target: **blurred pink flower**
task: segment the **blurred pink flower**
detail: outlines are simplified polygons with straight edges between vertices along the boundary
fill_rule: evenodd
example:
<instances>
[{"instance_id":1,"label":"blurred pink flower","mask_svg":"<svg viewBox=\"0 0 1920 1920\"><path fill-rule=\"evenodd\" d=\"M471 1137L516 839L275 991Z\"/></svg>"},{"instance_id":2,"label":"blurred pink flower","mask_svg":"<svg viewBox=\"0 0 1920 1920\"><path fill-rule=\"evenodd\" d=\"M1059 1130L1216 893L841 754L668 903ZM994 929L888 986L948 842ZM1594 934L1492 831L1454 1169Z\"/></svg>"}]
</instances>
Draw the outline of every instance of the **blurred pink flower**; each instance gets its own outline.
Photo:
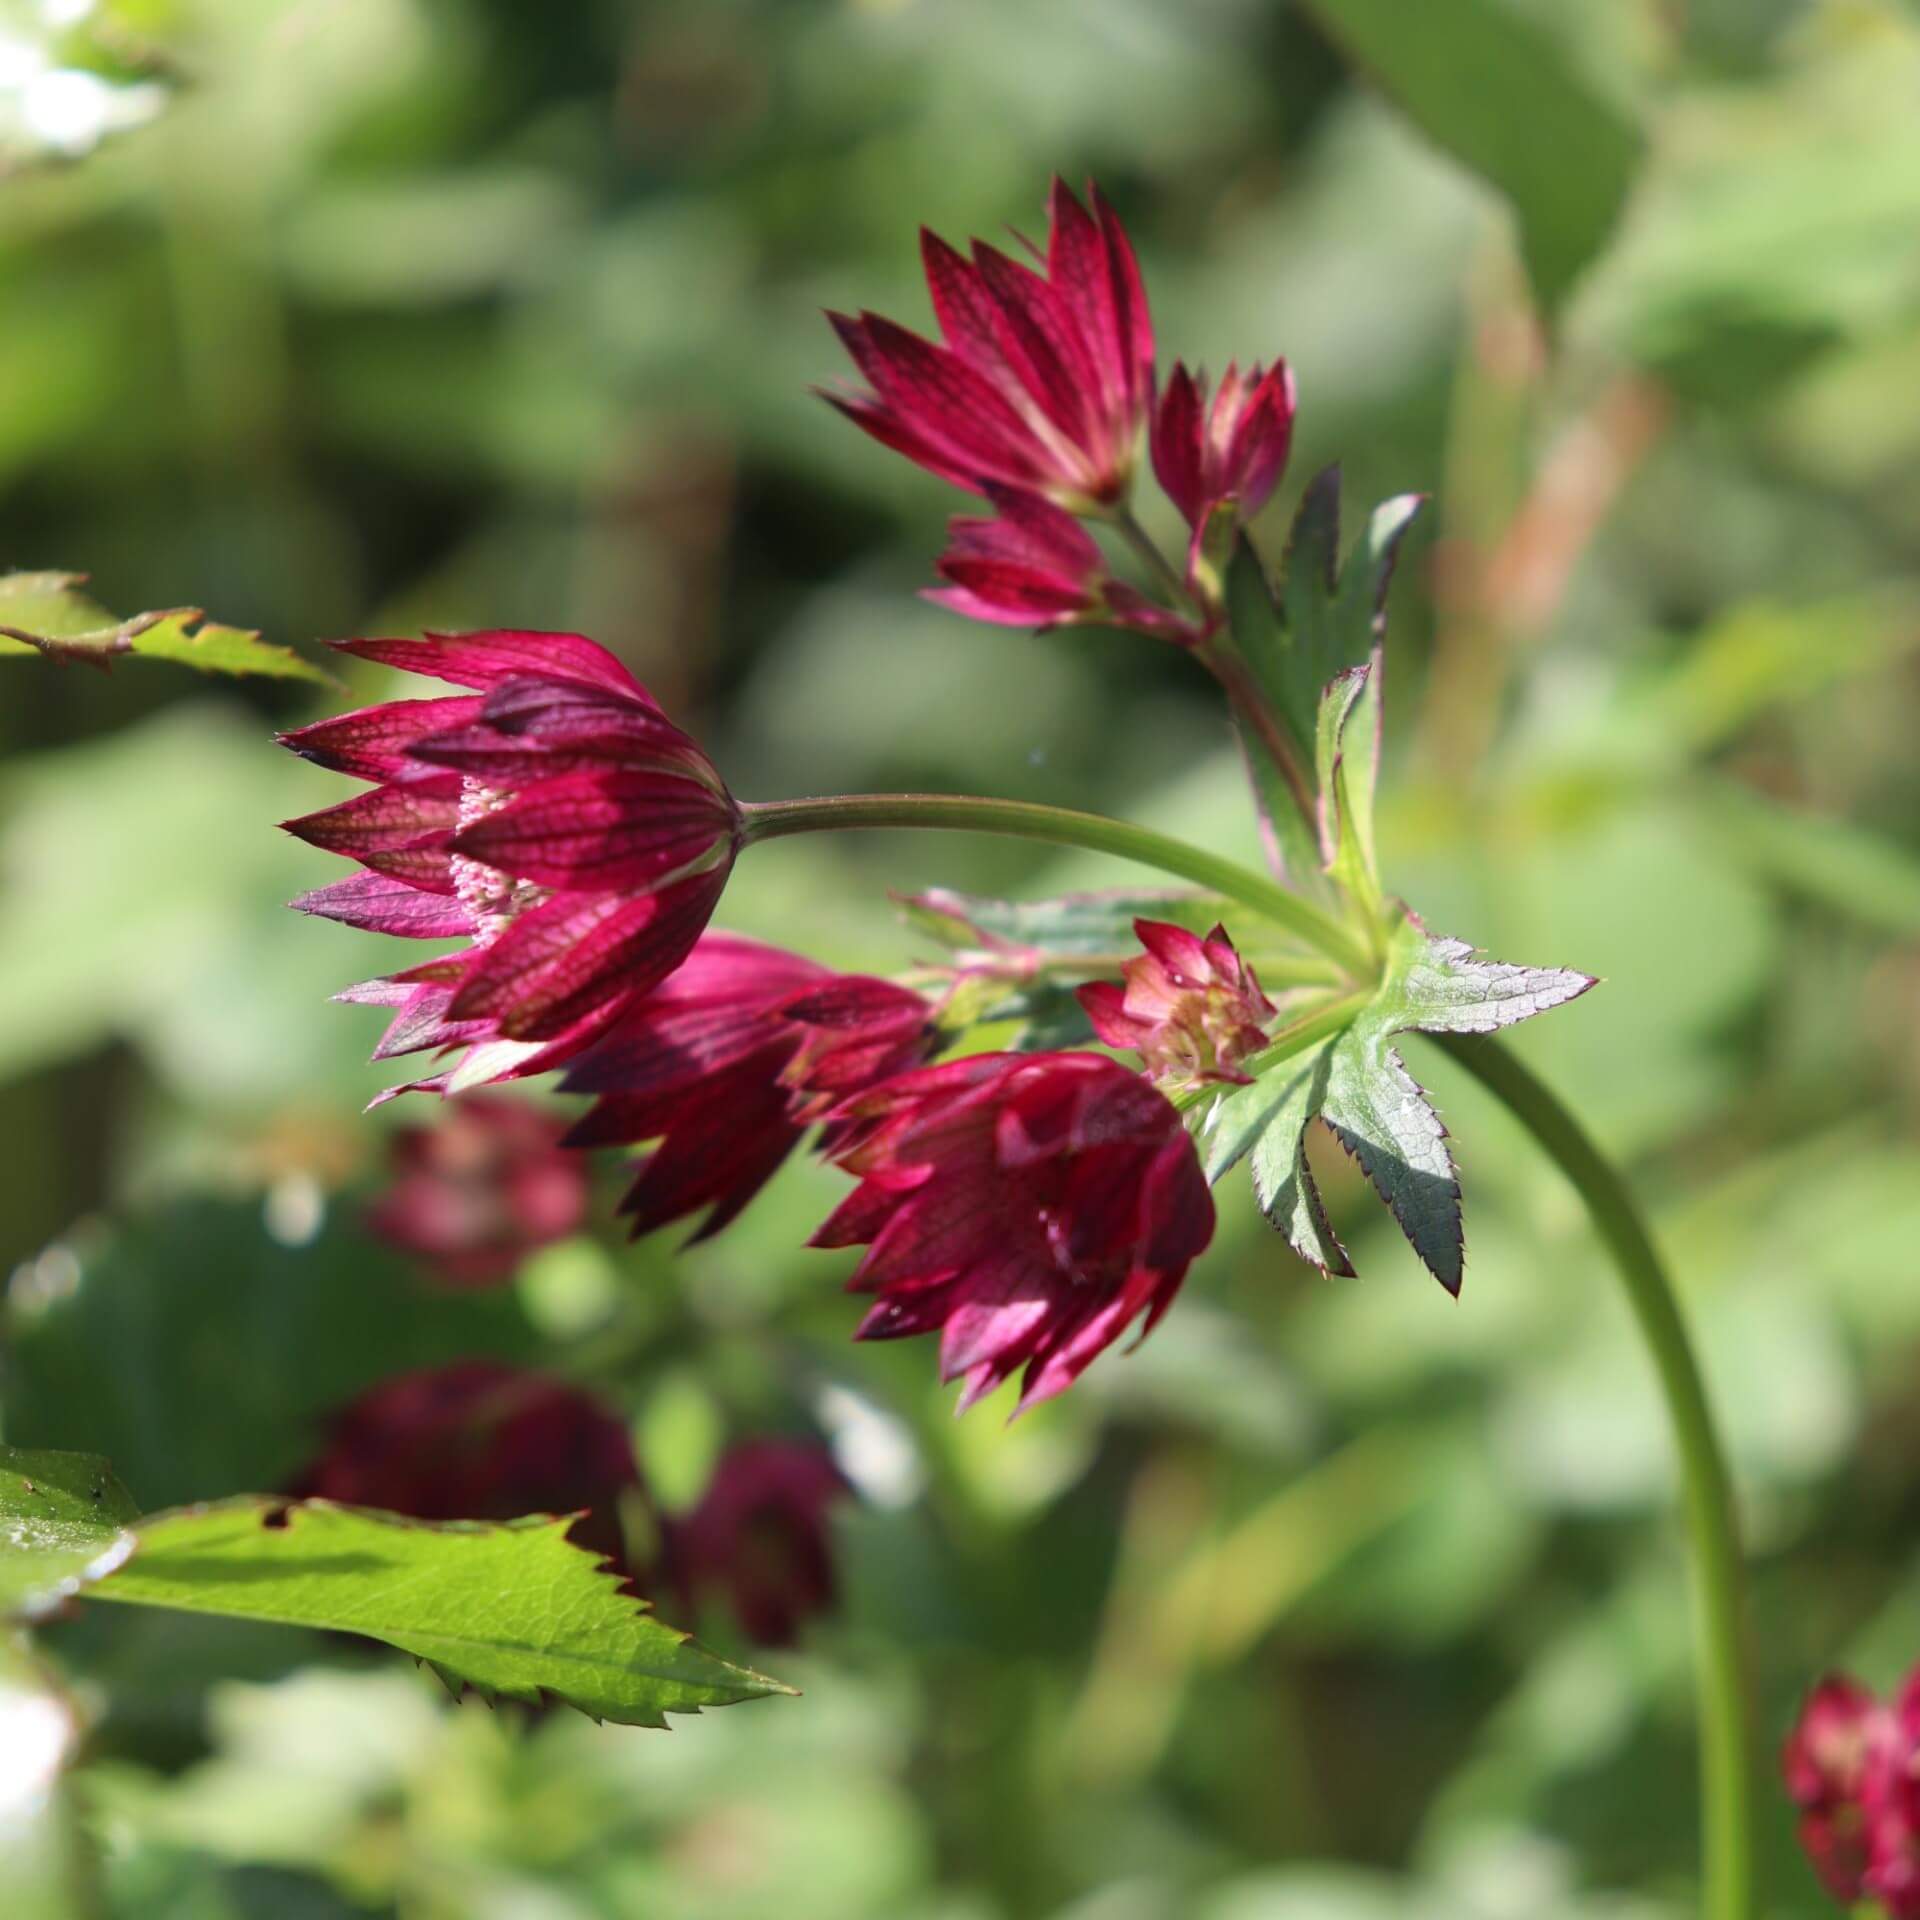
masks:
<instances>
[{"instance_id":1,"label":"blurred pink flower","mask_svg":"<svg viewBox=\"0 0 1920 1920\"><path fill-rule=\"evenodd\" d=\"M622 1421L581 1390L567 1383L496 1361L472 1360L395 1376L368 1390L330 1418L322 1451L286 1490L293 1496L382 1509L427 1520L497 1520L586 1510L569 1536L629 1572L619 1507L641 1484L629 1436Z\"/></svg>"},{"instance_id":2,"label":"blurred pink flower","mask_svg":"<svg viewBox=\"0 0 1920 1920\"><path fill-rule=\"evenodd\" d=\"M432 1125L397 1128L391 1142L392 1183L368 1208L367 1225L378 1237L426 1262L443 1283L462 1287L486 1286L508 1280L529 1252L575 1232L586 1216L589 1184L585 1159L561 1146L562 1125L524 1101L468 1096L446 1103Z\"/></svg>"},{"instance_id":3,"label":"blurred pink flower","mask_svg":"<svg viewBox=\"0 0 1920 1920\"><path fill-rule=\"evenodd\" d=\"M744 1633L765 1646L793 1645L805 1620L831 1609L837 1592L826 1510L849 1489L824 1448L810 1441L768 1438L739 1443L723 1454L699 1503L672 1531L675 1577L691 1596L723 1590Z\"/></svg>"}]
</instances>

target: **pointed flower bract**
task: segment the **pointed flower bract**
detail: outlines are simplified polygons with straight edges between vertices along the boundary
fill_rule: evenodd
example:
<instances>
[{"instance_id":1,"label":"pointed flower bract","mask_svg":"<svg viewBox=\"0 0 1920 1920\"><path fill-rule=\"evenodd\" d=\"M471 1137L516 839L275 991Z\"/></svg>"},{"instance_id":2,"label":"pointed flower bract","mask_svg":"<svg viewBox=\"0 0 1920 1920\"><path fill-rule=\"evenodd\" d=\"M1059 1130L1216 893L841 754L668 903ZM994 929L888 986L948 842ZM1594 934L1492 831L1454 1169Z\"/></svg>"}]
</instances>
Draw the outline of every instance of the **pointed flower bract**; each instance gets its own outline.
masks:
<instances>
[{"instance_id":1,"label":"pointed flower bract","mask_svg":"<svg viewBox=\"0 0 1920 1920\"><path fill-rule=\"evenodd\" d=\"M871 392L823 396L870 435L946 480L980 493L994 483L1041 495L1074 512L1102 512L1127 495L1140 432L1152 402L1154 347L1151 321L1135 257L1117 216L1095 187L1086 207L1056 178L1049 199L1049 239L1040 272L977 240L970 258L923 229L923 261L944 344L936 344L876 314L829 316Z\"/></svg>"},{"instance_id":2,"label":"pointed flower bract","mask_svg":"<svg viewBox=\"0 0 1920 1920\"><path fill-rule=\"evenodd\" d=\"M709 932L696 944L685 963L569 1069L561 1090L598 1095L595 1106L567 1137L573 1148L657 1141L621 1205L637 1235L708 1209L696 1239L705 1238L730 1222L782 1164L809 1126L845 1097L926 1059L935 1042L930 1007L918 994L880 979L838 975L801 956L725 933Z\"/></svg>"},{"instance_id":3,"label":"pointed flower bract","mask_svg":"<svg viewBox=\"0 0 1920 1920\"><path fill-rule=\"evenodd\" d=\"M343 995L396 1009L376 1058L432 1047L478 1046L463 1069L414 1084L439 1089L541 1070L573 1055L682 962L719 900L740 843L740 812L710 760L610 653L576 634L497 631L338 643L343 651L475 690L459 696L384 703L285 734L284 745L319 764L373 783L368 793L286 824L302 840L359 861L364 871L301 897L296 907L352 925L421 939L466 938L466 950Z\"/></svg>"},{"instance_id":4,"label":"pointed flower bract","mask_svg":"<svg viewBox=\"0 0 1920 1920\"><path fill-rule=\"evenodd\" d=\"M1133 930L1146 951L1122 964L1123 986L1100 980L1078 988L1077 997L1103 1043L1139 1053L1149 1078L1168 1088L1218 1083L1245 1084L1250 1079L1236 1064L1259 1050L1267 1038L1262 1022L1276 1011L1221 925L1202 937L1171 923L1137 919Z\"/></svg>"},{"instance_id":5,"label":"pointed flower bract","mask_svg":"<svg viewBox=\"0 0 1920 1920\"><path fill-rule=\"evenodd\" d=\"M1190 1264L1212 1239L1215 1210L1191 1142L1174 1107L1136 1075L1098 1053L981 1054L894 1078L836 1110L859 1131L834 1157L862 1182L812 1239L817 1247L868 1246L850 1287L880 1296L858 1330L861 1338L892 1338L940 1330L942 1378L964 1380L963 1408L1025 1368L1021 1409L1061 1392L1137 1318L1148 1332L1173 1301Z\"/></svg>"}]
</instances>

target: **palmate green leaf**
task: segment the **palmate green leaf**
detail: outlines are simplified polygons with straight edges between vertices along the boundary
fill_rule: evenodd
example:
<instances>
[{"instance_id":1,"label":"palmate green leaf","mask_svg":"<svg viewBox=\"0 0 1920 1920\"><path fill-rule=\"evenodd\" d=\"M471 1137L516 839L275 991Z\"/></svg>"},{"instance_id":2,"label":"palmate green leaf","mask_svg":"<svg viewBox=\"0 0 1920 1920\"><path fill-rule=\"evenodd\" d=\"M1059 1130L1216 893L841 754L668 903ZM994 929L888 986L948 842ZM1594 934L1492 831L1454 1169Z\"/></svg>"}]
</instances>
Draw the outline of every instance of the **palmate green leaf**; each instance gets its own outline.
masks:
<instances>
[{"instance_id":1,"label":"palmate green leaf","mask_svg":"<svg viewBox=\"0 0 1920 1920\"><path fill-rule=\"evenodd\" d=\"M1377 992L1346 1029L1289 1058L1252 1083L1220 1097L1202 1123L1200 1145L1206 1174L1214 1182L1250 1154L1255 1191L1263 1212L1302 1257L1329 1272L1351 1275L1353 1268L1320 1202L1305 1152L1306 1125L1317 1117L1365 1171L1420 1258L1449 1291L1458 1293L1464 1268L1460 1189L1444 1126L1393 1044L1401 1032L1487 1034L1577 998L1595 983L1583 974L1487 961L1462 942L1431 934L1405 909L1390 933L1385 969Z\"/></svg>"},{"instance_id":2,"label":"palmate green leaf","mask_svg":"<svg viewBox=\"0 0 1920 1920\"><path fill-rule=\"evenodd\" d=\"M1522 251L1541 303L1556 308L1581 270L1606 244L1641 162L1644 142L1631 117L1583 75L1571 53L1543 24L1504 0L1305 0L1309 12L1430 138L1506 196L1517 215Z\"/></svg>"},{"instance_id":3,"label":"palmate green leaf","mask_svg":"<svg viewBox=\"0 0 1920 1920\"><path fill-rule=\"evenodd\" d=\"M449 1686L524 1701L558 1699L598 1719L659 1727L664 1716L792 1690L722 1659L662 1622L594 1555L567 1540L569 1518L538 1516L502 1523L431 1523L329 1503L254 1496L140 1516L100 1455L0 1448L0 1616L31 1617L85 1590L90 1598L215 1616L363 1634L432 1664Z\"/></svg>"},{"instance_id":4,"label":"palmate green leaf","mask_svg":"<svg viewBox=\"0 0 1920 1920\"><path fill-rule=\"evenodd\" d=\"M89 1583L104 1578L128 1559L137 1544L129 1528L138 1511L104 1459L96 1455L0 1447L0 1619L31 1617L55 1607Z\"/></svg>"},{"instance_id":5,"label":"palmate green leaf","mask_svg":"<svg viewBox=\"0 0 1920 1920\"><path fill-rule=\"evenodd\" d=\"M34 653L65 662L81 662L107 671L121 655L132 654L173 661L209 673L230 676L260 676L332 684L332 677L288 648L263 642L258 633L209 622L198 608L143 613L119 622L79 591L86 576L55 572L20 572L0 576L0 655Z\"/></svg>"}]
</instances>

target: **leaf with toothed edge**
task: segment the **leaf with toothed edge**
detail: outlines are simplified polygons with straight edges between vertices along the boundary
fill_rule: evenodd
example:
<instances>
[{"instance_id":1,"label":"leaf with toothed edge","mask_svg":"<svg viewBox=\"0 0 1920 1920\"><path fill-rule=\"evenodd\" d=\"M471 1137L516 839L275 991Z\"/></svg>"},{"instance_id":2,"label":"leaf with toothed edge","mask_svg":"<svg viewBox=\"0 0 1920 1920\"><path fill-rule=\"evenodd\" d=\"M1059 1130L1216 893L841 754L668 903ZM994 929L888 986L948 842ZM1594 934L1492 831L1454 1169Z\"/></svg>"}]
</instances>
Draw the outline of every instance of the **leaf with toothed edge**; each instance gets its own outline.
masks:
<instances>
[{"instance_id":1,"label":"leaf with toothed edge","mask_svg":"<svg viewBox=\"0 0 1920 1920\"><path fill-rule=\"evenodd\" d=\"M1304 1155L1305 1126L1317 1116L1367 1174L1420 1258L1450 1292L1459 1292L1463 1268L1460 1189L1444 1126L1392 1043L1401 1032L1489 1033L1575 999L1595 983L1583 973L1488 962L1463 942L1432 934L1405 908L1391 930L1380 989L1345 1030L1218 1099L1202 1123L1200 1146L1207 1178L1214 1182L1251 1153L1255 1190L1263 1211L1303 1258L1332 1273L1353 1272L1325 1214Z\"/></svg>"},{"instance_id":2,"label":"leaf with toothed edge","mask_svg":"<svg viewBox=\"0 0 1920 1920\"><path fill-rule=\"evenodd\" d=\"M1325 701L1336 684L1350 681L1355 724L1343 743L1351 815L1370 872L1372 867L1372 803L1378 764L1385 604L1401 541L1424 501L1421 495L1400 495L1376 508L1343 567L1339 554L1339 469L1324 470L1306 488L1290 535L1284 573L1277 591L1249 540L1242 536L1228 572L1227 607L1230 642L1296 746L1302 778L1317 779L1317 820L1305 820L1282 771L1255 737L1243 728L1243 745L1275 865L1295 889L1324 899L1333 895L1323 869L1331 857L1320 832L1332 800L1332 768L1322 740Z\"/></svg>"},{"instance_id":3,"label":"leaf with toothed edge","mask_svg":"<svg viewBox=\"0 0 1920 1920\"><path fill-rule=\"evenodd\" d=\"M658 1619L597 1556L566 1539L570 1519L538 1516L502 1523L430 1523L316 1500L293 1502L250 1496L152 1515L134 1524L135 1552L87 1591L92 1599L360 1634L387 1643L431 1665L451 1687L526 1702L559 1700L598 1720L659 1727L667 1713L697 1711L792 1689L716 1656Z\"/></svg>"},{"instance_id":4,"label":"leaf with toothed edge","mask_svg":"<svg viewBox=\"0 0 1920 1920\"><path fill-rule=\"evenodd\" d=\"M19 572L0 575L0 655L37 653L60 662L87 664L106 672L119 657L130 654L169 660L207 673L303 680L329 686L337 684L334 677L290 649L262 641L258 633L209 622L197 607L148 612L118 621L80 591L86 575L54 572Z\"/></svg>"}]
</instances>

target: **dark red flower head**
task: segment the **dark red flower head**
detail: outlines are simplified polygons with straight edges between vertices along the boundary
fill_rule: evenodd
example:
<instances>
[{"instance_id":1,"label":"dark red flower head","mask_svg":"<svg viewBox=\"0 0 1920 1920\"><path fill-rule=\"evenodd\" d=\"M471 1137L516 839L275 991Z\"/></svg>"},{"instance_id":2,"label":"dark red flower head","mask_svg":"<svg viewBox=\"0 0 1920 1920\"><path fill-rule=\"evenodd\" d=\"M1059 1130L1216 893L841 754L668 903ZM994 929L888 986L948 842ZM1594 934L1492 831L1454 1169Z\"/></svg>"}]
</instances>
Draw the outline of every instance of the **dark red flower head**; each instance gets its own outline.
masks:
<instances>
[{"instance_id":1,"label":"dark red flower head","mask_svg":"<svg viewBox=\"0 0 1920 1920\"><path fill-rule=\"evenodd\" d=\"M393 702L331 718L283 737L303 758L374 783L366 793L286 824L302 840L357 860L366 871L303 896L295 906L351 925L420 938L465 938L467 949L341 996L397 1009L376 1057L468 1043L482 1047L457 1074L416 1084L445 1088L540 1070L576 1052L681 962L716 906L739 845L739 811L709 759L607 651L578 635L500 631L340 643L342 650L476 690L452 697Z\"/></svg>"},{"instance_id":2,"label":"dark red flower head","mask_svg":"<svg viewBox=\"0 0 1920 1920\"><path fill-rule=\"evenodd\" d=\"M367 1225L380 1238L427 1263L440 1280L455 1287L484 1286L508 1280L529 1252L574 1232L585 1219L589 1181L583 1158L561 1146L562 1126L525 1101L466 1096L446 1104L433 1125L397 1128L391 1140L392 1183L368 1210Z\"/></svg>"},{"instance_id":3,"label":"dark red flower head","mask_svg":"<svg viewBox=\"0 0 1920 1920\"><path fill-rule=\"evenodd\" d=\"M505 1364L475 1360L395 1376L367 1391L328 1421L325 1448L287 1490L299 1498L315 1497L433 1520L496 1520L586 1510L570 1537L621 1565L625 1560L619 1502L640 1484L630 1439L621 1421L574 1386Z\"/></svg>"},{"instance_id":4,"label":"dark red flower head","mask_svg":"<svg viewBox=\"0 0 1920 1920\"><path fill-rule=\"evenodd\" d=\"M814 1237L814 1246L868 1245L850 1287L880 1296L857 1331L860 1338L893 1338L941 1329L941 1377L964 1380L963 1408L1025 1367L1021 1409L1060 1392L1138 1316L1150 1332L1213 1233L1214 1208L1192 1144L1173 1106L1140 1078L1101 1054L983 1054L899 1076L846 1103L836 1114L860 1130L834 1157L862 1182Z\"/></svg>"},{"instance_id":5,"label":"dark red flower head","mask_svg":"<svg viewBox=\"0 0 1920 1920\"><path fill-rule=\"evenodd\" d=\"M1056 178L1049 199L1049 241L1040 272L977 240L970 259L923 229L922 257L944 345L937 345L876 314L829 316L871 392L824 396L869 434L941 477L976 492L994 483L1042 495L1073 512L1102 512L1124 497L1131 482L1139 433L1152 403L1154 347L1151 321L1135 258L1117 216L1095 188L1087 208Z\"/></svg>"},{"instance_id":6,"label":"dark red flower head","mask_svg":"<svg viewBox=\"0 0 1920 1920\"><path fill-rule=\"evenodd\" d=\"M1809 1697L1781 1752L1786 1789L1801 1810L1798 1835L1824 1888L1844 1903L1860 1900L1867 1885L1871 1836L1867 1800L1870 1789L1879 1797L1875 1777L1882 1769L1895 1732L1892 1714L1869 1690L1843 1675L1824 1679ZM1871 1824L1886 1825L1883 1814Z\"/></svg>"},{"instance_id":7,"label":"dark red flower head","mask_svg":"<svg viewBox=\"0 0 1920 1920\"><path fill-rule=\"evenodd\" d=\"M709 932L700 939L683 965L570 1069L562 1090L600 1096L567 1140L576 1149L659 1140L622 1204L638 1234L709 1208L697 1239L726 1226L774 1173L811 1124L847 1095L926 1059L935 1041L930 1008L920 996L883 980L836 974L800 956L729 934Z\"/></svg>"},{"instance_id":8,"label":"dark red flower head","mask_svg":"<svg viewBox=\"0 0 1920 1920\"><path fill-rule=\"evenodd\" d=\"M833 1607L835 1581L826 1510L849 1490L825 1448L805 1440L762 1439L738 1444L724 1453L698 1506L672 1530L677 1577L688 1594L724 1591L744 1633L765 1646L793 1645L803 1621Z\"/></svg>"},{"instance_id":9,"label":"dark red flower head","mask_svg":"<svg viewBox=\"0 0 1920 1920\"><path fill-rule=\"evenodd\" d=\"M1208 408L1205 375L1194 376L1177 361L1156 409L1151 436L1153 466L1161 485L1197 534L1214 508L1232 499L1242 519L1251 519L1269 499L1283 472L1289 451L1295 407L1295 387L1284 360L1263 371L1257 364L1243 377L1231 362Z\"/></svg>"},{"instance_id":10,"label":"dark red flower head","mask_svg":"<svg viewBox=\"0 0 1920 1920\"><path fill-rule=\"evenodd\" d=\"M1251 968L1242 960L1223 927L1217 926L1203 939L1177 925L1137 919L1133 928L1145 951L1122 965L1124 986L1100 981L1079 988L1076 993L1099 1038L1108 1045L1137 1051L1150 1078L1163 1087L1247 1082L1237 1064L1266 1043L1263 1021L1274 1013Z\"/></svg>"},{"instance_id":11,"label":"dark red flower head","mask_svg":"<svg viewBox=\"0 0 1920 1920\"><path fill-rule=\"evenodd\" d=\"M968 617L990 623L1038 627L1099 623L1132 628L1185 645L1198 637L1190 624L1111 574L1097 544L1068 512L1040 497L991 484L984 489L998 511L995 519L960 516L949 521L949 547L936 566L949 585L925 591L924 597Z\"/></svg>"}]
</instances>

